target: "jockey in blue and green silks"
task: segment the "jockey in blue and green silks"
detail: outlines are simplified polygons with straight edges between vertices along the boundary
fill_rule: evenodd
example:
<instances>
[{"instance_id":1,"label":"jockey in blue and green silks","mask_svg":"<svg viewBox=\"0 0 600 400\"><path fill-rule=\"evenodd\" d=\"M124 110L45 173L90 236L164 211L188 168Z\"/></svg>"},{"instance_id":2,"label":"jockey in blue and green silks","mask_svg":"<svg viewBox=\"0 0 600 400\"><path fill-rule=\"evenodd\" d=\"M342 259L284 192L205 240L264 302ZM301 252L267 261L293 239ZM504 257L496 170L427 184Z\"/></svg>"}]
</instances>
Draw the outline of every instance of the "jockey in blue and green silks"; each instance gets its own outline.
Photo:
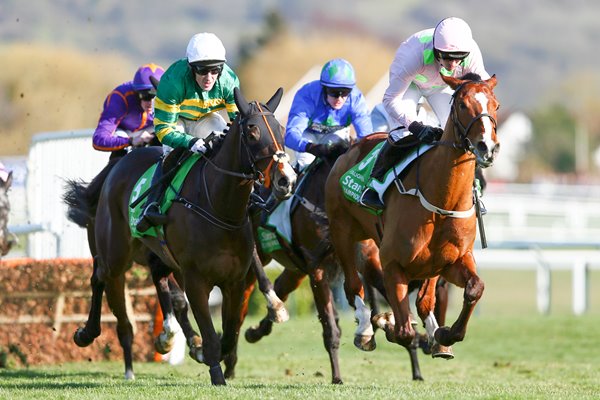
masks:
<instances>
[{"instance_id":1,"label":"jockey in blue and green silks","mask_svg":"<svg viewBox=\"0 0 600 400\"><path fill-rule=\"evenodd\" d=\"M203 140L212 132L223 132L227 125L224 115L230 120L234 119L238 111L234 98L234 88L239 87L239 78L226 63L226 51L220 39L212 33L205 32L194 35L189 41L186 52L186 58L174 62L165 72L158 87L155 103L155 111L154 126L157 137L163 145L165 154L176 148L185 148L194 153L203 154L209 150L211 144ZM159 185L149 196L143 213L137 226L138 230L142 232L153 226L165 224L167 218L160 213L159 202L165 185ZM152 183L157 183L162 175L162 164L158 164Z\"/></svg>"},{"instance_id":2,"label":"jockey in blue and green silks","mask_svg":"<svg viewBox=\"0 0 600 400\"><path fill-rule=\"evenodd\" d=\"M285 141L286 146L295 151L297 164L300 170L312 162L316 156L325 156L331 152L336 152L337 137L349 142L350 136L350 125L354 126L357 138L360 139L373 132L366 101L361 91L356 85L356 79L354 70L351 64L345 59L338 58L328 61L322 68L320 79L307 83L298 90L294 97L289 114L286 128Z\"/></svg>"}]
</instances>

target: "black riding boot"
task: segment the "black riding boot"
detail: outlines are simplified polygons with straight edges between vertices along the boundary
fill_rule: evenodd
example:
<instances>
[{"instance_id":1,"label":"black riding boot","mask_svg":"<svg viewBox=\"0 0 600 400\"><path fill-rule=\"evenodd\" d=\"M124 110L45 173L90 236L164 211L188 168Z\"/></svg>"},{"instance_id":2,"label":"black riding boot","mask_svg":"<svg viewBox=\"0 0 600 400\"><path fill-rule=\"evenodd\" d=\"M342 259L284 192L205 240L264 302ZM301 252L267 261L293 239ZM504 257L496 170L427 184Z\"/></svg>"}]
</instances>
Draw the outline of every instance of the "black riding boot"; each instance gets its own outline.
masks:
<instances>
[{"instance_id":1,"label":"black riding boot","mask_svg":"<svg viewBox=\"0 0 600 400\"><path fill-rule=\"evenodd\" d=\"M162 225L166 224L168 220L167 216L162 214L160 208L160 203L166 184L164 183L158 183L163 174L162 159L158 161L152 180L151 187L155 186L148 196L141 216L136 226L136 229L141 232L147 231L150 227Z\"/></svg>"},{"instance_id":2,"label":"black riding boot","mask_svg":"<svg viewBox=\"0 0 600 400\"><path fill-rule=\"evenodd\" d=\"M383 147L381 148L376 160L370 176L373 179L382 180L387 172L397 161L397 149L391 142L392 139L388 137L384 143ZM383 202L381 201L377 192L369 187L367 187L361 196L360 200L360 204L376 211L383 210L384 206Z\"/></svg>"}]
</instances>

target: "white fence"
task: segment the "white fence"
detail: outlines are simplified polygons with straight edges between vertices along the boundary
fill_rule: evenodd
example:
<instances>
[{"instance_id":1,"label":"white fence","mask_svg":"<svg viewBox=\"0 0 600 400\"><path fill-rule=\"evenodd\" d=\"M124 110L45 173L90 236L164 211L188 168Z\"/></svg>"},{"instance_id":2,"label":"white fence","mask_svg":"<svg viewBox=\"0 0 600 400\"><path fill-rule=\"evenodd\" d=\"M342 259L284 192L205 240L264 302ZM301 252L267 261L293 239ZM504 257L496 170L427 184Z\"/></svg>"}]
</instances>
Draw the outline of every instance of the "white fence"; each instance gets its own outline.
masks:
<instances>
[{"instance_id":1,"label":"white fence","mask_svg":"<svg viewBox=\"0 0 600 400\"><path fill-rule=\"evenodd\" d=\"M29 257L38 258L71 257L90 257L85 230L72 223L66 219L66 207L62 200L66 179L81 179L88 182L107 164L109 154L93 150L91 142L92 130L85 130L62 132L51 132L38 134L33 137L27 163L26 195L27 207L27 220L34 232L29 235L27 252ZM35 232L40 226L44 231ZM23 231L28 227L23 226Z\"/></svg>"},{"instance_id":2,"label":"white fence","mask_svg":"<svg viewBox=\"0 0 600 400\"><path fill-rule=\"evenodd\" d=\"M537 270L538 294L538 308L540 312L549 312L550 270L559 269L571 270L573 274L573 311L577 314L583 313L588 307L589 292L588 281L589 270L600 268L600 226L600 190L586 186L529 185L510 185L490 183L483 199L489 212L484 218L489 248L484 250L477 243L475 253L479 268L532 269ZM66 220L66 207L62 201L66 179L81 179L88 182L101 170L108 160L108 154L95 151L91 145L92 129L69 132L43 133L34 137L27 162L26 194L17 194L18 188L13 188L10 194L13 205L15 195L26 201L26 218L11 216L12 230L16 233L29 234L26 256L37 258L72 257L89 257L89 252L85 230ZM24 209L20 206L13 208L12 212Z\"/></svg>"}]
</instances>

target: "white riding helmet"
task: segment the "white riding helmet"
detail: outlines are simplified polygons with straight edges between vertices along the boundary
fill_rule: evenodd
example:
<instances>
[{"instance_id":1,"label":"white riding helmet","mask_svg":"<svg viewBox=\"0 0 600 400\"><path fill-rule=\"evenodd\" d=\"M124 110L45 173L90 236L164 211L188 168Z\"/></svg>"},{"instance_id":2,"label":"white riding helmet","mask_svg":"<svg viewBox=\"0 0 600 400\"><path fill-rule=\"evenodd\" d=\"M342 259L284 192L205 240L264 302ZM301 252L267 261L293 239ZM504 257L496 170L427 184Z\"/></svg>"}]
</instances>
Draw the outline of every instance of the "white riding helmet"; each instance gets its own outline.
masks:
<instances>
[{"instance_id":1,"label":"white riding helmet","mask_svg":"<svg viewBox=\"0 0 600 400\"><path fill-rule=\"evenodd\" d=\"M194 35L189 41L186 52L187 59L190 64L194 63L199 65L210 66L223 64L226 60L226 52L222 42L215 34L204 32Z\"/></svg>"},{"instance_id":2,"label":"white riding helmet","mask_svg":"<svg viewBox=\"0 0 600 400\"><path fill-rule=\"evenodd\" d=\"M433 43L434 49L439 51L452 53L457 52L464 53L468 53L472 51L474 43L471 30L468 24L462 19L455 17L448 17L439 22L435 28L434 32Z\"/></svg>"}]
</instances>

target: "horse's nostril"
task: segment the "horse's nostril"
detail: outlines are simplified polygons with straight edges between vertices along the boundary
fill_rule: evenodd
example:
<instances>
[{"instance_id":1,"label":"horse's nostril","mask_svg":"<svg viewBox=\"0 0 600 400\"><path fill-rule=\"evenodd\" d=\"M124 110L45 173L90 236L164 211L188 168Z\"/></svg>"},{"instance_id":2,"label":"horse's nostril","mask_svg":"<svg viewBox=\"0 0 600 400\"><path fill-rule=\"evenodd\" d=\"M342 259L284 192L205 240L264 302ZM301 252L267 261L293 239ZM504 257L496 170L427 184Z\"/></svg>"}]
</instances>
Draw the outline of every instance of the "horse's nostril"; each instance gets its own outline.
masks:
<instances>
[{"instance_id":1,"label":"horse's nostril","mask_svg":"<svg viewBox=\"0 0 600 400\"><path fill-rule=\"evenodd\" d=\"M488 147L487 146L485 143L485 142L482 141L477 144L477 150L483 153L483 152L487 152Z\"/></svg>"},{"instance_id":2,"label":"horse's nostril","mask_svg":"<svg viewBox=\"0 0 600 400\"><path fill-rule=\"evenodd\" d=\"M280 188L281 187L285 187L289 185L289 181L287 177L281 177L277 182Z\"/></svg>"}]
</instances>

